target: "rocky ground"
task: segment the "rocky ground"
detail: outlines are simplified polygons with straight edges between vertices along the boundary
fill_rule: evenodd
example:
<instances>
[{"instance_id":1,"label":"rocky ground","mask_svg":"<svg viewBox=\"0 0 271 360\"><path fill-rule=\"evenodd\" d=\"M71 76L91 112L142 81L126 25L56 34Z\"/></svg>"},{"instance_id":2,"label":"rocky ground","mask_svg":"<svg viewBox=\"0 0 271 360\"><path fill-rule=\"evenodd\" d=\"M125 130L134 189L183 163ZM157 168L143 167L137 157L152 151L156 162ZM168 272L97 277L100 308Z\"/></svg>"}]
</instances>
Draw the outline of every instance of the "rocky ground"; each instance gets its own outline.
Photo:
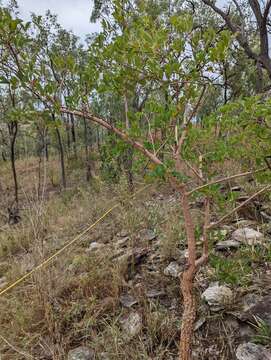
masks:
<instances>
[{"instance_id":1,"label":"rocky ground","mask_svg":"<svg viewBox=\"0 0 271 360\"><path fill-rule=\"evenodd\" d=\"M179 276L185 267L187 254L178 196L166 190L153 188L134 202L130 201L119 209L94 231L53 265L1 300L1 324L3 341L0 346L2 359L21 359L31 356L36 359L66 359L71 360L110 359L176 359L182 310L182 302L179 292ZM210 242L212 246L209 263L197 276L195 285L199 304L193 351L193 360L271 360L271 229L269 205L266 201L258 210L257 216L248 216L244 213L211 233ZM40 259L41 246L43 256L60 247L67 239L58 235L71 232L77 233L84 227L78 206L71 214L71 205L75 203L78 193L53 224L34 225L43 233L36 237L45 241L34 251L30 246L17 246L12 256L5 260L5 252L2 245L0 287L4 288L16 275L32 269ZM88 208L95 219L106 207L106 203L95 209L88 203ZM192 203L194 219L201 219L201 209ZM21 224L16 228L2 230L12 238L12 232L22 231ZM81 201L82 216L87 218L86 209ZM16 274L11 268L15 261L17 268ZM70 220L62 224L64 215ZM86 196L87 203L93 194Z\"/></svg>"}]
</instances>

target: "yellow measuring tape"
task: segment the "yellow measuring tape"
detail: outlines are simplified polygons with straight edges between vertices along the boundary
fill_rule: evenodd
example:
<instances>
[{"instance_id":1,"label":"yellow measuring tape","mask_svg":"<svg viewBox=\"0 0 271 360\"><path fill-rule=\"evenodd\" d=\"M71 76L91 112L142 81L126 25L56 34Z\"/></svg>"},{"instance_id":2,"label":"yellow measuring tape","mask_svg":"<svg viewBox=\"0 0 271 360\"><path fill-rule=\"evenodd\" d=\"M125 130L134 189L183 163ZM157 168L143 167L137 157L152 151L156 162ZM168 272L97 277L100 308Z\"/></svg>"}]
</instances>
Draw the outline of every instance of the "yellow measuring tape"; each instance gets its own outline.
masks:
<instances>
[{"instance_id":1,"label":"yellow measuring tape","mask_svg":"<svg viewBox=\"0 0 271 360\"><path fill-rule=\"evenodd\" d=\"M28 278L34 273L47 265L59 255L83 236L93 228L100 222L116 208L120 206L122 202L118 202L120 203L117 203L105 212L101 217L79 234L73 239L56 252L53 255L46 259L41 263L30 271L12 283L0 292L0 296L4 295L7 292ZM132 196L129 197L129 199L132 198L132 199L138 194L146 189L152 185L150 184L135 192Z\"/></svg>"}]
</instances>

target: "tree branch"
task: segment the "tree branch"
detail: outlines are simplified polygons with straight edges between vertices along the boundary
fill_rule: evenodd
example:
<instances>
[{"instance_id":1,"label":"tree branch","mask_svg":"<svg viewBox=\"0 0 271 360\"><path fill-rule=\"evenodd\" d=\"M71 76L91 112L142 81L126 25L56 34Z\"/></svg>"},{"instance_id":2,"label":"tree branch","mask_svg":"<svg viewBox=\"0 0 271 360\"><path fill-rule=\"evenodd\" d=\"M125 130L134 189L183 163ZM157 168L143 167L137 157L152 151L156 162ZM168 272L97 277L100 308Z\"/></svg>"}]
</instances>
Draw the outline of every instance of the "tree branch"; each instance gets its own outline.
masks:
<instances>
[{"instance_id":1,"label":"tree branch","mask_svg":"<svg viewBox=\"0 0 271 360\"><path fill-rule=\"evenodd\" d=\"M242 202L242 203L227 214L225 215L217 221L213 223L212 223L208 226L208 230L210 230L212 228L216 227L220 224L226 219L234 213L239 210L244 206L250 202L255 198L261 194L265 192L270 189L271 189L271 185L268 185L263 188L249 197L246 201Z\"/></svg>"},{"instance_id":2,"label":"tree branch","mask_svg":"<svg viewBox=\"0 0 271 360\"><path fill-rule=\"evenodd\" d=\"M187 195L190 195L195 192L198 191L202 190L212 185L213 185L225 182L236 178L245 176L249 175L254 174L265 171L269 168L268 167L264 167L257 170L248 171L248 172L241 173L226 177L216 180L212 181L208 183L197 187L188 192Z\"/></svg>"},{"instance_id":3,"label":"tree branch","mask_svg":"<svg viewBox=\"0 0 271 360\"><path fill-rule=\"evenodd\" d=\"M62 113L71 114L76 115L74 116L84 117L89 120L100 125L101 126L111 131L117 135L124 141L132 146L146 156L154 163L158 165L163 165L163 162L154 154L148 150L139 142L130 138L126 133L110 124L106 121L103 119L97 117L85 111L73 110L63 107L61 107L60 110Z\"/></svg>"}]
</instances>

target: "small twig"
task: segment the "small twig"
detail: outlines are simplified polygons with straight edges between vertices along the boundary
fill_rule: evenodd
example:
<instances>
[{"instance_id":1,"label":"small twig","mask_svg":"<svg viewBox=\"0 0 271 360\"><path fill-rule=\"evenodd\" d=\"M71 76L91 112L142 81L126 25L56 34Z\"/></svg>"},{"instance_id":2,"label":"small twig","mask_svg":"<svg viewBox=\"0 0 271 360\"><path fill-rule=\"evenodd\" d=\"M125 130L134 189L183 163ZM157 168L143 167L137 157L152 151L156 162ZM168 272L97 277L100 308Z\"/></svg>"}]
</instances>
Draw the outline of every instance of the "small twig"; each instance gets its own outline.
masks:
<instances>
[{"instance_id":1,"label":"small twig","mask_svg":"<svg viewBox=\"0 0 271 360\"><path fill-rule=\"evenodd\" d=\"M246 201L242 202L242 203L227 214L221 218L216 222L212 223L208 226L208 230L210 230L212 228L217 226L234 213L240 209L251 201L259 195L265 192L270 189L271 189L271 185L268 185L263 188L249 197Z\"/></svg>"},{"instance_id":2,"label":"small twig","mask_svg":"<svg viewBox=\"0 0 271 360\"><path fill-rule=\"evenodd\" d=\"M1 335L0 334L0 338L13 350L23 356L30 359L34 359L34 357L33 356L22 351L18 349L14 346L7 341L9 340L7 340Z\"/></svg>"},{"instance_id":3,"label":"small twig","mask_svg":"<svg viewBox=\"0 0 271 360\"><path fill-rule=\"evenodd\" d=\"M184 159L185 164L187 165L196 176L201 182L203 182L203 178L201 173L199 172L201 171L197 171L188 161ZM189 193L186 194L189 196Z\"/></svg>"}]
</instances>

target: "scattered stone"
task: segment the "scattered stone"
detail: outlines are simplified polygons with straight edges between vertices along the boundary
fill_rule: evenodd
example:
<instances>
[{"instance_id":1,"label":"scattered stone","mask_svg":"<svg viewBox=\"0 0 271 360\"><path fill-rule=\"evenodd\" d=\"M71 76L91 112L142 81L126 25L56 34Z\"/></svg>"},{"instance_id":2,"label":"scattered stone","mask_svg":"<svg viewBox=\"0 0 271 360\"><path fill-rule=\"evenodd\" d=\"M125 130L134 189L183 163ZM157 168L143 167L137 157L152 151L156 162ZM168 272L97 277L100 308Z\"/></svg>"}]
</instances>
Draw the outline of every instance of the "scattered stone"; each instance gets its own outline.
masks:
<instances>
[{"instance_id":1,"label":"scattered stone","mask_svg":"<svg viewBox=\"0 0 271 360\"><path fill-rule=\"evenodd\" d=\"M128 236L124 237L123 237L117 241L116 241L115 245L117 246L115 247L121 247L125 245L126 245L126 244L130 239L130 237Z\"/></svg>"},{"instance_id":2,"label":"scattered stone","mask_svg":"<svg viewBox=\"0 0 271 360\"><path fill-rule=\"evenodd\" d=\"M90 244L88 249L86 249L86 252L94 252L100 249L104 248L105 245L103 243L94 242L90 243Z\"/></svg>"},{"instance_id":3,"label":"scattered stone","mask_svg":"<svg viewBox=\"0 0 271 360\"><path fill-rule=\"evenodd\" d=\"M138 302L132 295L126 294L121 296L120 295L120 300L121 304L125 307L128 307L129 308L138 303Z\"/></svg>"},{"instance_id":4,"label":"scattered stone","mask_svg":"<svg viewBox=\"0 0 271 360\"><path fill-rule=\"evenodd\" d=\"M171 276L177 278L179 277L182 271L182 269L180 265L176 262L172 261L164 270L164 274L167 276Z\"/></svg>"},{"instance_id":5,"label":"scattered stone","mask_svg":"<svg viewBox=\"0 0 271 360\"><path fill-rule=\"evenodd\" d=\"M139 237L144 241L150 241L154 240L157 236L153 230L149 229L142 229L139 233Z\"/></svg>"},{"instance_id":6,"label":"scattered stone","mask_svg":"<svg viewBox=\"0 0 271 360\"><path fill-rule=\"evenodd\" d=\"M233 240L229 240L219 241L216 245L216 250L221 250L236 249L240 247L241 243L239 241L235 240L231 239Z\"/></svg>"},{"instance_id":7,"label":"scattered stone","mask_svg":"<svg viewBox=\"0 0 271 360\"><path fill-rule=\"evenodd\" d=\"M206 301L210 307L212 311L218 311L223 309L233 301L233 293L230 288L227 287L227 286L215 284L215 285L211 286L204 291L202 295L202 299Z\"/></svg>"},{"instance_id":8,"label":"scattered stone","mask_svg":"<svg viewBox=\"0 0 271 360\"><path fill-rule=\"evenodd\" d=\"M264 238L264 235L261 233L251 228L246 227L244 228L235 230L232 235L233 239L241 242L248 245L254 245L258 244L262 242Z\"/></svg>"},{"instance_id":9,"label":"scattered stone","mask_svg":"<svg viewBox=\"0 0 271 360\"><path fill-rule=\"evenodd\" d=\"M247 312L249 310L254 306L260 301L263 299L260 295L253 293L249 293L244 296L243 296L242 300L243 306L243 311Z\"/></svg>"},{"instance_id":10,"label":"scattered stone","mask_svg":"<svg viewBox=\"0 0 271 360\"><path fill-rule=\"evenodd\" d=\"M254 305L249 307L243 314L242 319L248 321L255 323L255 319L260 319L266 323L270 328L271 326L271 295L268 295L264 297Z\"/></svg>"},{"instance_id":11,"label":"scattered stone","mask_svg":"<svg viewBox=\"0 0 271 360\"><path fill-rule=\"evenodd\" d=\"M187 249L181 252L183 253L180 255L186 259L188 259L189 253L188 249Z\"/></svg>"},{"instance_id":12,"label":"scattered stone","mask_svg":"<svg viewBox=\"0 0 271 360\"><path fill-rule=\"evenodd\" d=\"M132 265L135 266L140 265L143 261L148 255L150 251L148 248L137 248L133 249L126 249L124 252L124 249L120 249L110 258L114 261L116 261L120 263L128 263L128 265Z\"/></svg>"},{"instance_id":13,"label":"scattered stone","mask_svg":"<svg viewBox=\"0 0 271 360\"><path fill-rule=\"evenodd\" d=\"M68 360L93 360L95 355L93 351L89 348L85 346L80 346L68 352Z\"/></svg>"},{"instance_id":14,"label":"scattered stone","mask_svg":"<svg viewBox=\"0 0 271 360\"><path fill-rule=\"evenodd\" d=\"M257 345L252 343L245 343L239 345L236 352L236 356L238 360L271 360L271 352L270 352L265 348L261 345Z\"/></svg>"},{"instance_id":15,"label":"scattered stone","mask_svg":"<svg viewBox=\"0 0 271 360\"><path fill-rule=\"evenodd\" d=\"M146 296L149 298L155 298L160 297L165 295L165 292L163 290L155 289L151 289L146 292Z\"/></svg>"},{"instance_id":16,"label":"scattered stone","mask_svg":"<svg viewBox=\"0 0 271 360\"><path fill-rule=\"evenodd\" d=\"M0 288L4 288L8 285L7 278L4 276L0 278Z\"/></svg>"},{"instance_id":17,"label":"scattered stone","mask_svg":"<svg viewBox=\"0 0 271 360\"><path fill-rule=\"evenodd\" d=\"M129 234L130 233L126 230L122 230L116 235L119 237L127 237Z\"/></svg>"},{"instance_id":18,"label":"scattered stone","mask_svg":"<svg viewBox=\"0 0 271 360\"><path fill-rule=\"evenodd\" d=\"M123 331L130 337L133 337L140 333L140 332L142 328L142 319L141 315L137 312L132 312L125 318L121 320L121 323Z\"/></svg>"}]
</instances>

